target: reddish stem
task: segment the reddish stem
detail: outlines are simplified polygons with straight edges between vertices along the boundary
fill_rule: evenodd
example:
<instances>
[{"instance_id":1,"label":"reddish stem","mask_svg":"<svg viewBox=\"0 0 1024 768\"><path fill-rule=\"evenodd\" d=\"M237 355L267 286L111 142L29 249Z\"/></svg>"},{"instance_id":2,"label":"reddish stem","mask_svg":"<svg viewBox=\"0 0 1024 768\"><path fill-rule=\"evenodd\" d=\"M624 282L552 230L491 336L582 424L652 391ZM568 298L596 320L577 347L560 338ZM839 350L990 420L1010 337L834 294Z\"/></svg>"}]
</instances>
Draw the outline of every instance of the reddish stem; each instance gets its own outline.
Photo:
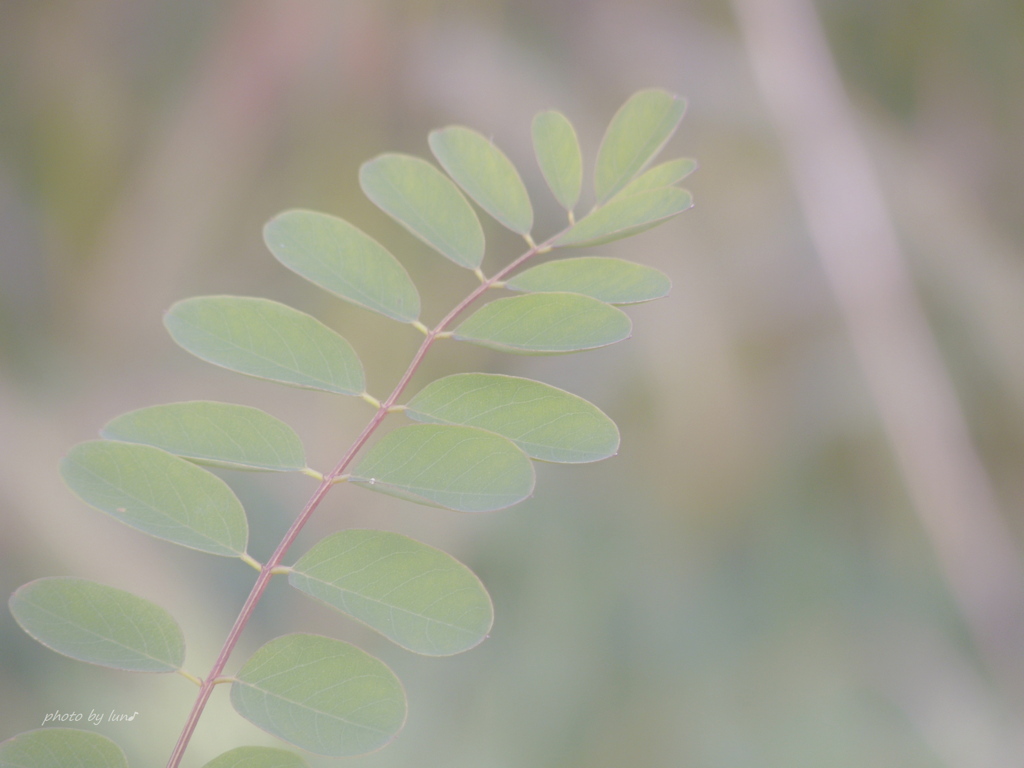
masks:
<instances>
[{"instance_id":1,"label":"reddish stem","mask_svg":"<svg viewBox=\"0 0 1024 768\"><path fill-rule=\"evenodd\" d=\"M287 551L337 479L345 470L388 413L406 387L438 335L460 314L487 290L538 252L547 249L560 234L532 247L492 277L485 280L447 314L426 336L402 377L386 400L382 402L375 414L332 471L325 476L266 563L262 567L259 575L227 637L213 666L201 685L199 693L166 767L178 768L185 751L216 683L270 580L274 568L278 567Z\"/></svg>"}]
</instances>

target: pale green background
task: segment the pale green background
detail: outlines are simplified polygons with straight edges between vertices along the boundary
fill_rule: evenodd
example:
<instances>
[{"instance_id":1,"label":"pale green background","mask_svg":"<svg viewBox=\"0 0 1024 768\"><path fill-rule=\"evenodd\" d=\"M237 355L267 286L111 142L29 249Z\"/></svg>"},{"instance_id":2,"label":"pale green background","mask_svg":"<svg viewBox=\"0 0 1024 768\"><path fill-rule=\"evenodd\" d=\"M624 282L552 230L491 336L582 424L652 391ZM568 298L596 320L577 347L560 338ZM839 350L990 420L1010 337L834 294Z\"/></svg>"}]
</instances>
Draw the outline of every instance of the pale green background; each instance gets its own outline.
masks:
<instances>
[{"instance_id":1,"label":"pale green background","mask_svg":"<svg viewBox=\"0 0 1024 768\"><path fill-rule=\"evenodd\" d=\"M264 408L297 428L316 467L326 470L371 414L364 402L251 381L195 361L171 343L159 321L170 303L196 293L247 293L294 303L346 334L367 364L370 392L383 396L416 347L416 332L320 293L273 261L261 242L261 224L284 207L304 206L347 217L396 252L422 290L425 320L436 320L476 279L436 255L374 209L358 192L357 166L382 150L427 154L427 131L457 121L491 135L521 169L537 210L537 233L553 232L558 211L530 157L531 115L556 106L576 122L590 168L604 124L632 90L659 85L690 97L691 110L665 156L696 155L702 166L689 182L698 204L669 225L591 252L637 259L666 271L676 283L670 298L634 308L635 338L606 350L558 359L513 358L449 342L438 346L415 385L460 368L539 377L594 400L619 422L624 439L619 457L589 467L541 466L534 500L491 516L458 516L346 487L330 497L301 545L344 526L380 526L448 549L473 567L492 591L498 615L491 640L451 660L414 657L275 583L239 649L248 652L276 634L302 629L355 640L393 666L408 686L411 720L396 744L352 766L809 768L823 766L996 766L1019 717L988 683L911 507L800 215L786 168L726 3L715 0L224 1L188 0L3 1L0 19L0 593L43 575L76 575L135 591L177 615L189 641L188 669L204 674L254 577L246 566L152 540L84 507L58 481L58 458L117 414L144 405L191 398L231 400ZM823 0L819 4L942 348L1011 528L1022 533L1024 433L1024 216L1024 15L1018 0ZM34 727L52 710L139 712L133 722L101 725L138 766L164 764L194 693L181 677L122 674L62 659L25 638L6 612L0 614L0 738ZM264 558L311 487L311 480L231 474L252 519L254 557ZM239 743L273 743L229 710L226 691L217 691L185 764L193 766ZM518 251L517 239L489 223L488 272Z\"/></svg>"}]
</instances>

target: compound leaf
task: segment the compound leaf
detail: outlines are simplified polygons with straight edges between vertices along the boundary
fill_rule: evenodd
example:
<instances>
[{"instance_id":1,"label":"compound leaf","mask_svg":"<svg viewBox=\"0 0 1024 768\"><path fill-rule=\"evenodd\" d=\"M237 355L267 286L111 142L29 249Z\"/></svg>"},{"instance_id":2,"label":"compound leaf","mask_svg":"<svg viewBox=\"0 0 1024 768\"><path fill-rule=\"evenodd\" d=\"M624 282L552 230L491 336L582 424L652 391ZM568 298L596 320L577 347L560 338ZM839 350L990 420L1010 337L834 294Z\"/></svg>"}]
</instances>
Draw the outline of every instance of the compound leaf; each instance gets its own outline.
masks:
<instances>
[{"instance_id":1,"label":"compound leaf","mask_svg":"<svg viewBox=\"0 0 1024 768\"><path fill-rule=\"evenodd\" d=\"M544 178L559 204L570 212L579 200L582 183L582 158L579 144L574 128L568 119L560 112L552 110L536 114L532 124L532 136L536 156Z\"/></svg>"},{"instance_id":2,"label":"compound leaf","mask_svg":"<svg viewBox=\"0 0 1024 768\"><path fill-rule=\"evenodd\" d=\"M685 112L686 101L662 89L649 89L638 92L629 98L613 117L603 138L598 152L595 170L595 186L598 204L604 203L632 180L660 150L675 131Z\"/></svg>"},{"instance_id":3,"label":"compound leaf","mask_svg":"<svg viewBox=\"0 0 1024 768\"><path fill-rule=\"evenodd\" d=\"M678 158L660 164L648 170L630 182L617 193L614 197L624 197L644 191L661 188L674 185L688 176L697 169L697 161L690 158Z\"/></svg>"},{"instance_id":4,"label":"compound leaf","mask_svg":"<svg viewBox=\"0 0 1024 768\"><path fill-rule=\"evenodd\" d=\"M353 473L351 481L370 489L419 503L466 512L488 512L509 507L525 499L532 493L535 479L532 464L522 450L501 436L475 427L419 424L400 428L387 434L369 450Z\"/></svg>"},{"instance_id":5,"label":"compound leaf","mask_svg":"<svg viewBox=\"0 0 1024 768\"><path fill-rule=\"evenodd\" d=\"M427 161L408 155L392 153L382 155L364 164L360 170L360 184L367 197L415 236L457 264L470 269L480 268L485 246L482 228L471 206L452 181Z\"/></svg>"},{"instance_id":6,"label":"compound leaf","mask_svg":"<svg viewBox=\"0 0 1024 768\"><path fill-rule=\"evenodd\" d=\"M161 607L131 593L79 578L52 577L37 580L24 585L15 591L9 601L10 612L27 634L54 651L74 659L117 669L141 672L171 672L179 670L184 660L185 646L182 631L171 615Z\"/></svg>"},{"instance_id":7,"label":"compound leaf","mask_svg":"<svg viewBox=\"0 0 1024 768\"><path fill-rule=\"evenodd\" d=\"M190 462L151 446L100 440L79 444L62 460L60 470L64 481L84 502L145 533L194 549L220 556L242 556L245 552L248 534L248 526L242 505L226 483L214 475Z\"/></svg>"},{"instance_id":8,"label":"compound leaf","mask_svg":"<svg viewBox=\"0 0 1024 768\"><path fill-rule=\"evenodd\" d=\"M153 406L126 413L109 422L100 432L103 437L117 441L150 445L198 463L234 469L277 471L299 471L306 468L305 452L300 439L288 425L258 409L246 406L208 401L193 401Z\"/></svg>"},{"instance_id":9,"label":"compound leaf","mask_svg":"<svg viewBox=\"0 0 1024 768\"><path fill-rule=\"evenodd\" d=\"M692 197L688 191L672 187L649 190L625 197L617 197L584 217L553 243L559 246L586 246L602 244L629 236L651 228L693 206Z\"/></svg>"},{"instance_id":10,"label":"compound leaf","mask_svg":"<svg viewBox=\"0 0 1024 768\"><path fill-rule=\"evenodd\" d=\"M308 764L301 756L285 750L274 748L258 746L245 746L235 748L220 755L204 765L203 768L308 768Z\"/></svg>"},{"instance_id":11,"label":"compound leaf","mask_svg":"<svg viewBox=\"0 0 1024 768\"><path fill-rule=\"evenodd\" d=\"M651 267L619 259L603 257L579 257L548 262L528 269L505 282L505 287L515 291L534 292L568 292L584 294L613 305L640 303L666 296L672 284L665 274Z\"/></svg>"},{"instance_id":12,"label":"compound leaf","mask_svg":"<svg viewBox=\"0 0 1024 768\"><path fill-rule=\"evenodd\" d=\"M529 234L533 224L533 211L527 191L518 172L507 156L482 134L463 126L450 126L430 132L428 142L435 156L442 166L467 194L502 225L521 235Z\"/></svg>"},{"instance_id":13,"label":"compound leaf","mask_svg":"<svg viewBox=\"0 0 1024 768\"><path fill-rule=\"evenodd\" d=\"M394 256L375 240L345 220L325 214L304 210L289 210L269 220L264 229L264 240L271 252L282 264L310 281L345 300L403 322L412 322L420 316L420 297L407 272Z\"/></svg>"},{"instance_id":14,"label":"compound leaf","mask_svg":"<svg viewBox=\"0 0 1024 768\"><path fill-rule=\"evenodd\" d=\"M428 656L448 656L468 650L484 640L493 623L493 607L483 584L467 567L446 553L401 535L382 531L349 529L334 534L320 541L295 564L288 575L292 586L369 626L410 651Z\"/></svg>"},{"instance_id":15,"label":"compound leaf","mask_svg":"<svg viewBox=\"0 0 1024 768\"><path fill-rule=\"evenodd\" d=\"M453 338L470 342L501 351L525 354L558 354L596 348L628 338L631 332L631 321L621 310L587 296L571 293L539 293L498 299L483 306L461 324L453 333Z\"/></svg>"},{"instance_id":16,"label":"compound leaf","mask_svg":"<svg viewBox=\"0 0 1024 768\"><path fill-rule=\"evenodd\" d=\"M0 743L0 768L129 768L126 758L120 747L110 739L97 733L78 729L48 727L22 733Z\"/></svg>"},{"instance_id":17,"label":"compound leaf","mask_svg":"<svg viewBox=\"0 0 1024 768\"><path fill-rule=\"evenodd\" d=\"M248 375L301 387L351 395L361 394L365 388L363 369L355 351L345 339L311 316L280 303L260 298L228 296L204 296L179 301L167 312L164 322L173 339L193 355L216 365Z\"/></svg>"},{"instance_id":18,"label":"compound leaf","mask_svg":"<svg viewBox=\"0 0 1024 768\"><path fill-rule=\"evenodd\" d=\"M594 405L573 394L546 384L528 379L495 374L465 373L444 377L429 384L408 403L405 413L416 421L473 426L495 432L511 440L534 459L556 462L577 463L597 461L614 455L619 446L619 432L613 421Z\"/></svg>"},{"instance_id":19,"label":"compound leaf","mask_svg":"<svg viewBox=\"0 0 1024 768\"><path fill-rule=\"evenodd\" d=\"M292 634L274 639L260 648L239 670L231 687L231 702L237 712L260 728L294 745L319 755L331 757L355 756L375 751L390 741L403 726L406 715L406 697L400 681L385 664L351 645L326 637L304 634Z\"/></svg>"}]
</instances>

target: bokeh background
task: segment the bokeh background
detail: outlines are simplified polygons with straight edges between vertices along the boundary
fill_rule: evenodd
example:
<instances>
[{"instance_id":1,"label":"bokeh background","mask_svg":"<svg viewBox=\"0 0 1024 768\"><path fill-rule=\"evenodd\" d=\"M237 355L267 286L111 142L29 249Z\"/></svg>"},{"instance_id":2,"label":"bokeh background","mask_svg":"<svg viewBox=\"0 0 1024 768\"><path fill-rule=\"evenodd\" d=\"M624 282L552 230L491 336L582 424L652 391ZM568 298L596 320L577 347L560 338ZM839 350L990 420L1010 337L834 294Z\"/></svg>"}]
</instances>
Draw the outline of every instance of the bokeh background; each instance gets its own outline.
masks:
<instances>
[{"instance_id":1,"label":"bokeh background","mask_svg":"<svg viewBox=\"0 0 1024 768\"><path fill-rule=\"evenodd\" d=\"M0 24L0 593L44 575L77 575L132 590L170 609L186 630L189 670L205 674L253 579L247 567L154 541L84 507L61 484L56 468L63 453L126 409L185 399L222 399L259 406L293 424L306 441L313 466L326 470L371 415L364 403L253 381L204 365L176 348L162 329L161 314L174 300L199 293L261 294L310 310L347 336L366 362L371 392L386 394L418 343L416 332L332 299L277 265L261 243L262 223L284 207L307 207L345 216L399 255L426 297L425 320L437 319L475 280L412 239L361 197L358 164L384 150L427 154L426 132L449 123L465 123L493 137L521 169L538 211L538 234L554 231L559 215L532 159L528 127L535 111L558 107L576 123L588 164L614 110L636 89L658 85L689 97L690 112L664 156L697 156L702 169L688 182L698 205L667 225L598 251L658 266L675 281L671 297L632 309L636 337L611 349L563 358L511 358L448 343L429 359L417 382L456 369L481 369L540 378L588 397L616 419L624 436L620 456L596 466L541 466L536 497L511 510L479 518L423 508L350 488L332 494L299 546L344 526L381 526L447 549L475 568L493 594L498 618L490 641L451 660L413 657L276 583L244 637L237 659L277 634L302 629L354 640L389 663L407 684L411 718L396 743L347 764L362 766L807 768L823 766L988 767L1021 765L1022 695L1008 670L981 652L909 490L806 224L777 130L756 83L734 9L724 0L82 0L2 0ZM1024 536L1024 143L1024 7L1016 0L819 0L817 6L933 332L1014 550ZM6 612L0 614L0 739L37 726L52 711L139 713L132 722L100 725L138 765L162 765L187 714L195 689L178 676L138 676L86 666L51 653L24 636ZM225 474L250 511L256 559L265 558L312 487L308 479ZM226 691L217 691L185 761L195 767L236 744L276 743L230 711ZM515 240L489 224L488 272L518 253Z\"/></svg>"}]
</instances>

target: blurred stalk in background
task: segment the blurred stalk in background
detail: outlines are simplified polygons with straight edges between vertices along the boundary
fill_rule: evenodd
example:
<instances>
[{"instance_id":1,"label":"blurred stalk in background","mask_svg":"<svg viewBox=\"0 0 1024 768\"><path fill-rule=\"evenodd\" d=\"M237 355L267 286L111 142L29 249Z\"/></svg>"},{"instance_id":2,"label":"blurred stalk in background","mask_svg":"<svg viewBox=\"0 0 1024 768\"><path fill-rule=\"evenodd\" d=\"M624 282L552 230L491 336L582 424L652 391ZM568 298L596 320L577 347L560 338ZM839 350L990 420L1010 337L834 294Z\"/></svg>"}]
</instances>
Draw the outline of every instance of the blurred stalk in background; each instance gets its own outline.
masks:
<instances>
[{"instance_id":1,"label":"blurred stalk in background","mask_svg":"<svg viewBox=\"0 0 1024 768\"><path fill-rule=\"evenodd\" d=\"M811 0L734 0L756 78L771 109L787 153L812 240L835 293L911 499L977 647L1003 694L1018 704L1024 703L1024 575L1019 552L1003 516L907 269L905 260L886 202L846 97ZM1006 744L1007 759L1019 745Z\"/></svg>"}]
</instances>

